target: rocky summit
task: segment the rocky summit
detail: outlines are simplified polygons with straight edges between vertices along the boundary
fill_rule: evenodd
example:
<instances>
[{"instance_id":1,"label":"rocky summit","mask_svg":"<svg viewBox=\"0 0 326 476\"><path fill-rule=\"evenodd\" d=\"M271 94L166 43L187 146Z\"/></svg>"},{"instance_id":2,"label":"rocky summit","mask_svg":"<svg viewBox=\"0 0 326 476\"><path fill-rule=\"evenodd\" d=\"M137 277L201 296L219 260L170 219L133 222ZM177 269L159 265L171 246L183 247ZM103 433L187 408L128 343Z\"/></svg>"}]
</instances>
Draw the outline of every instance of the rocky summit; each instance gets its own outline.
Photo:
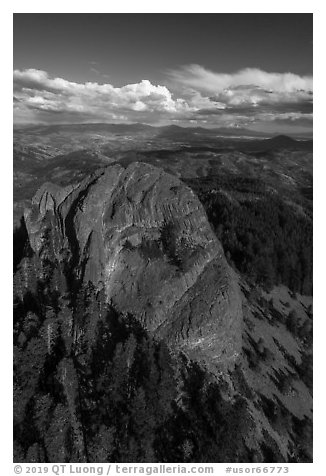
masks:
<instances>
[{"instance_id":1,"label":"rocky summit","mask_svg":"<svg viewBox=\"0 0 326 476\"><path fill-rule=\"evenodd\" d=\"M57 262L68 264L70 279L77 286L92 284L96 289L104 291L108 303L122 315L132 314L150 334L199 362L212 369L234 365L241 348L242 302L236 274L227 263L222 247L211 228L202 205L193 191L177 178L152 165L134 162L126 168L117 164L102 168L79 184L62 188L49 183L43 185L34 196L31 207L24 214L30 245L37 256L43 260L50 259L50 248Z\"/></svg>"}]
</instances>

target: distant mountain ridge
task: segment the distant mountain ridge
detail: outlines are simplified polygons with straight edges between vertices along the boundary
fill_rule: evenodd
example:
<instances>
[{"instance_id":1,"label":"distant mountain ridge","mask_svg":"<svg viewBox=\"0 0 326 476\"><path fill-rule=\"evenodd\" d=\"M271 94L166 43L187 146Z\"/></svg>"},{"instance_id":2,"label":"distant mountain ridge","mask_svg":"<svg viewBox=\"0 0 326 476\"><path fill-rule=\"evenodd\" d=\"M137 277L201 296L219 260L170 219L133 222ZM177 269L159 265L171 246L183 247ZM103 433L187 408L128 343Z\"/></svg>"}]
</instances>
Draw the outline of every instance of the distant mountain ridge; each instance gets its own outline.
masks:
<instances>
[{"instance_id":1,"label":"distant mountain ridge","mask_svg":"<svg viewBox=\"0 0 326 476\"><path fill-rule=\"evenodd\" d=\"M176 125L155 126L142 123L132 123L128 124L124 123L72 123L68 124L61 124L45 125L39 124L27 125L14 125L14 131L38 131L45 133L53 133L63 131L77 131L84 130L88 132L105 131L115 133L138 133L145 132L154 134L156 132L161 136L173 137L174 136L198 134L206 135L210 137L214 136L231 137L271 138L280 136L289 137L281 134L255 131L246 128L226 127L211 128L197 127L187 127ZM291 134L294 139L300 137L309 139L307 134Z\"/></svg>"}]
</instances>

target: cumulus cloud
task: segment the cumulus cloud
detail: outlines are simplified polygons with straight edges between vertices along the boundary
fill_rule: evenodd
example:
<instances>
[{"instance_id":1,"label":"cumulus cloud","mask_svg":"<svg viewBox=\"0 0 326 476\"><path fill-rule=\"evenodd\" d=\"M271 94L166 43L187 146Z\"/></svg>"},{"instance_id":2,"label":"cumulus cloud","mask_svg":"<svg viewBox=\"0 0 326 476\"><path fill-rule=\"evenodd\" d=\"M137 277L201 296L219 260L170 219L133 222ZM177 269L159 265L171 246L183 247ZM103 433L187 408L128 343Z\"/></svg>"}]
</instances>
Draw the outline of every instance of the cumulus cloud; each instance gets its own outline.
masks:
<instances>
[{"instance_id":1,"label":"cumulus cloud","mask_svg":"<svg viewBox=\"0 0 326 476\"><path fill-rule=\"evenodd\" d=\"M234 114L245 113L251 115L256 113L258 109L273 110L276 114L282 112L300 112L310 114L312 110L312 98L313 80L311 76L301 76L290 73L271 73L255 68L247 68L231 74L216 73L208 70L198 65L189 65L169 73L172 79L190 91L195 91L202 96L209 97L209 107L203 107L202 110L212 109L218 109L215 113L220 114L220 109L227 109ZM214 108L213 103L220 105L218 108Z\"/></svg>"},{"instance_id":2,"label":"cumulus cloud","mask_svg":"<svg viewBox=\"0 0 326 476\"><path fill-rule=\"evenodd\" d=\"M14 70L14 117L17 122L116 122L179 123L183 125L231 126L238 125L244 126L259 122L284 121L292 124L297 123L312 124L312 78L307 76L302 77L291 73L270 73L250 68L229 74L211 72L198 65L190 65L170 72L169 88L164 85L156 85L147 80L116 87L109 83L88 82L80 83L69 81L63 78L53 78L45 71L34 69Z\"/></svg>"},{"instance_id":3,"label":"cumulus cloud","mask_svg":"<svg viewBox=\"0 0 326 476\"><path fill-rule=\"evenodd\" d=\"M16 100L16 112L18 116L24 111L34 111L34 114L58 113L83 116L88 119L92 117L96 120L115 119L118 114L126 113L131 119L136 118L142 113L149 115L158 116L166 114L180 114L191 108L182 98L174 99L171 93L167 87L153 84L147 80L143 80L139 83L116 87L110 84L101 84L94 82L79 83L68 81L62 78L52 78L44 71L34 69L14 70L14 92Z\"/></svg>"},{"instance_id":4,"label":"cumulus cloud","mask_svg":"<svg viewBox=\"0 0 326 476\"><path fill-rule=\"evenodd\" d=\"M267 92L291 93L299 91L312 91L313 83L311 76L300 76L290 73L274 73L266 72L256 68L246 68L232 74L215 73L206 69L199 65L193 64L184 67L178 70L169 71L170 76L176 80L195 89L213 93L217 93L226 90L237 91L251 90L254 88L261 88Z\"/></svg>"}]
</instances>

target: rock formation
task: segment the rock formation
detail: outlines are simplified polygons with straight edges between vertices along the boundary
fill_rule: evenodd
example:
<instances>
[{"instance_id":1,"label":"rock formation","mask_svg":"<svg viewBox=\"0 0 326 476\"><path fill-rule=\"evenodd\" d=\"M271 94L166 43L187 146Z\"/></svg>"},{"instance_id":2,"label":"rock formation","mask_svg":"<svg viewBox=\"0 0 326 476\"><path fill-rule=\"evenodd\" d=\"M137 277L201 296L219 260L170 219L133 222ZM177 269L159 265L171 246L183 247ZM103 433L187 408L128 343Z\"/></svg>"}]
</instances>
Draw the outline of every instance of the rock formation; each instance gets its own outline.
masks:
<instances>
[{"instance_id":1,"label":"rock formation","mask_svg":"<svg viewBox=\"0 0 326 476\"><path fill-rule=\"evenodd\" d=\"M97 289L103 289L108 302L121 314L132 314L152 335L167 342L171 348L181 349L190 357L210 367L231 365L236 359L241 347L242 304L236 274L227 264L222 247L210 227L204 209L193 191L176 178L153 166L140 163L133 163L125 169L117 164L100 170L76 186L61 188L52 184L44 184L33 198L32 208L26 211L25 218L30 244L34 252L42 259L50 258L47 244L50 240L55 260L69 263L70 280L77 286L87 285L90 281Z\"/></svg>"}]
</instances>

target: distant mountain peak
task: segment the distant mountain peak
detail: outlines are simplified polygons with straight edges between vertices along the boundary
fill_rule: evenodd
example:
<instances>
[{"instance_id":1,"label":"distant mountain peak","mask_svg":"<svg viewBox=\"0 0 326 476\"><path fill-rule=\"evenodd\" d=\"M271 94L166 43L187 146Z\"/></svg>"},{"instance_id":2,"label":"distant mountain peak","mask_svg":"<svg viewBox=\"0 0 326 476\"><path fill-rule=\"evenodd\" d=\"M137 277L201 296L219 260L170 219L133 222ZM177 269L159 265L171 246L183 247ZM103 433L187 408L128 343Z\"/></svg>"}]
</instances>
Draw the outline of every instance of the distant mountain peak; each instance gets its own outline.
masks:
<instances>
[{"instance_id":1,"label":"distant mountain peak","mask_svg":"<svg viewBox=\"0 0 326 476\"><path fill-rule=\"evenodd\" d=\"M289 136L282 134L274 136L270 139L268 140L281 143L293 143L297 142L297 141Z\"/></svg>"}]
</instances>

